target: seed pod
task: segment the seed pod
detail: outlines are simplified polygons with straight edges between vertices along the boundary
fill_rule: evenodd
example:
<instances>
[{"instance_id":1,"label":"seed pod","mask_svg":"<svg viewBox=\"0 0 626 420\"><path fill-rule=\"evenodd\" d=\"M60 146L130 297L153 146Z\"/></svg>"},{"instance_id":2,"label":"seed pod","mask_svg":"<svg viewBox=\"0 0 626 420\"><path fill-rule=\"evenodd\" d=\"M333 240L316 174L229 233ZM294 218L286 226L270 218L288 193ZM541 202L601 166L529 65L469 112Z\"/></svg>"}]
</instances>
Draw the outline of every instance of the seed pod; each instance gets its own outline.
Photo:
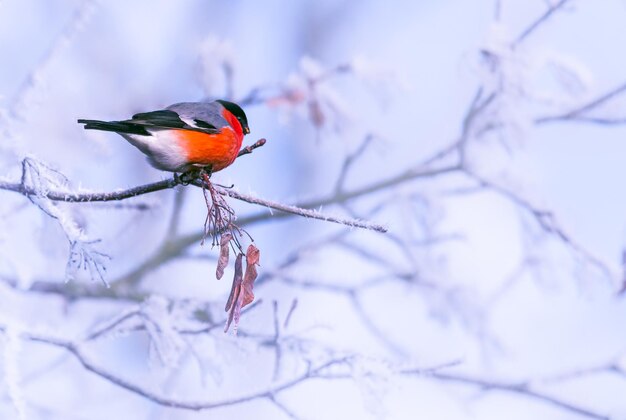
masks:
<instances>
[{"instance_id":1,"label":"seed pod","mask_svg":"<svg viewBox=\"0 0 626 420\"><path fill-rule=\"evenodd\" d=\"M222 234L220 240L220 253L217 265L216 272L216 277L219 281L221 279L224 273L225 268L228 264L229 258L229 254L230 242L232 239L232 234L229 232L225 232L227 233Z\"/></svg>"}]
</instances>

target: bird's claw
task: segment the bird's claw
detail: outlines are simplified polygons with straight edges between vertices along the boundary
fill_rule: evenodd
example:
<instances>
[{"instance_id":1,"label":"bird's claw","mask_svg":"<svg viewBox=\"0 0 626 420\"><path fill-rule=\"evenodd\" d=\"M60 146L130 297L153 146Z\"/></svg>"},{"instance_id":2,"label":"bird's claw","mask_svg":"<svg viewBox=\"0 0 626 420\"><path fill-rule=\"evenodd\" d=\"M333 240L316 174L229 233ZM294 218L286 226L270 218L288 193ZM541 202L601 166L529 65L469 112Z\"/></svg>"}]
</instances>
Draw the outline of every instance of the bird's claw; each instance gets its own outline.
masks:
<instances>
[{"instance_id":1,"label":"bird's claw","mask_svg":"<svg viewBox=\"0 0 626 420\"><path fill-rule=\"evenodd\" d=\"M198 172L193 171L190 171L182 173L180 175L175 173L174 177L177 183L181 185L186 186L188 185L198 178Z\"/></svg>"},{"instance_id":2,"label":"bird's claw","mask_svg":"<svg viewBox=\"0 0 626 420\"><path fill-rule=\"evenodd\" d=\"M206 167L198 168L194 168L180 174L175 173L174 176L175 179L178 184L186 186L196 181L207 182L212 174L212 169L211 165Z\"/></svg>"}]
</instances>

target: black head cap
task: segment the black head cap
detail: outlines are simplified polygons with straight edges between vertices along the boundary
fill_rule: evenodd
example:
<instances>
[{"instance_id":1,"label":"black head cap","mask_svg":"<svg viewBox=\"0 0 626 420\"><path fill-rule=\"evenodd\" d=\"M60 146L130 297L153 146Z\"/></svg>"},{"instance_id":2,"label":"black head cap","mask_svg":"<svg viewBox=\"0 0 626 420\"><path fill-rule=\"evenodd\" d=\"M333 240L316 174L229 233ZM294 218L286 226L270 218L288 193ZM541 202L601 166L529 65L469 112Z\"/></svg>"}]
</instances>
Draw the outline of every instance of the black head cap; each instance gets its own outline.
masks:
<instances>
[{"instance_id":1,"label":"black head cap","mask_svg":"<svg viewBox=\"0 0 626 420\"><path fill-rule=\"evenodd\" d=\"M249 134L250 132L246 115L242 108L238 105L232 102L224 100L217 100L221 105L235 116L241 125L244 134Z\"/></svg>"}]
</instances>

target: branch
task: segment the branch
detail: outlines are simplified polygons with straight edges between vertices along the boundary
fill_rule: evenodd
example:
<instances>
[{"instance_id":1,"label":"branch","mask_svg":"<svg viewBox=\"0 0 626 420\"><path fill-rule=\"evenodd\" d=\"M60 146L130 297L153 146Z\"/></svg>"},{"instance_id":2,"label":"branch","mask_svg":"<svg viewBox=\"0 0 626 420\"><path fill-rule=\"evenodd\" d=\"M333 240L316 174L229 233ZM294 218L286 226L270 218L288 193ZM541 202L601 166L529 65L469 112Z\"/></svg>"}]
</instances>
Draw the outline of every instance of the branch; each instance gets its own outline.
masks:
<instances>
[{"instance_id":1,"label":"branch","mask_svg":"<svg viewBox=\"0 0 626 420\"><path fill-rule=\"evenodd\" d=\"M18 182L12 182L0 181L0 189L16 192L27 197L35 196L39 195L53 201L58 201L71 203L102 202L118 201L150 193L172 188L183 183L178 179L173 178L156 182L119 191L107 192L84 192L84 193L68 191L39 191L35 188Z\"/></svg>"},{"instance_id":2,"label":"branch","mask_svg":"<svg viewBox=\"0 0 626 420\"><path fill-rule=\"evenodd\" d=\"M511 393L548 403L562 409L572 412L581 416L602 420L609 420L609 417L569 403L530 388L528 383L509 383L490 381L483 379L457 374L450 374L435 371L429 375L432 378L446 382L453 382L476 387L486 390L494 390Z\"/></svg>"},{"instance_id":3,"label":"branch","mask_svg":"<svg viewBox=\"0 0 626 420\"><path fill-rule=\"evenodd\" d=\"M343 189L346 178L351 168L359 158L364 153L375 138L372 134L368 134L363 141L354 152L346 157L344 161L335 185L335 192L340 193Z\"/></svg>"},{"instance_id":4,"label":"branch","mask_svg":"<svg viewBox=\"0 0 626 420\"><path fill-rule=\"evenodd\" d=\"M317 211L296 206L283 204L243 194L230 189L217 188L218 192L223 195L253 204L260 205L275 210L304 217L336 223L351 227L361 228L375 231L383 233L387 231L386 227L379 224L369 222L355 219L350 219L324 214Z\"/></svg>"},{"instance_id":5,"label":"branch","mask_svg":"<svg viewBox=\"0 0 626 420\"><path fill-rule=\"evenodd\" d=\"M247 146L240 150L240 151L237 156L237 158L238 158L244 155L252 153L253 150L264 145L265 145L266 141L265 137L258 140L258 141L251 145Z\"/></svg>"},{"instance_id":6,"label":"branch","mask_svg":"<svg viewBox=\"0 0 626 420\"><path fill-rule=\"evenodd\" d=\"M601 271L606 277L610 279L614 278L613 270L603 261L598 257L594 255L583 246L570 236L570 234L558 224L552 212L538 208L525 198L510 190L466 170L465 172L468 177L478 182L479 186L495 193L508 200L531 215L536 221L543 231L553 235L584 259Z\"/></svg>"},{"instance_id":7,"label":"branch","mask_svg":"<svg viewBox=\"0 0 626 420\"><path fill-rule=\"evenodd\" d=\"M82 193L66 191L39 191L35 188L19 182L6 182L0 181L0 189L16 192L28 197L35 196L42 196L51 200L72 203L99 202L118 201L141 195L173 188L184 183L177 176L173 178L120 191L112 192L88 192ZM385 233L388 229L381 225L365 221L338 217L324 214L317 211L280 203L240 193L230 189L222 188L216 186L215 190L221 195L230 197L242 201L263 206L271 209L304 217L341 224L351 227L361 228ZM251 153L254 148L259 147L264 143L257 143L243 150L241 155ZM200 181L194 181L193 185L201 187Z\"/></svg>"},{"instance_id":8,"label":"branch","mask_svg":"<svg viewBox=\"0 0 626 420\"><path fill-rule=\"evenodd\" d=\"M597 108L626 91L626 83L623 83L589 102L575 109L560 115L542 117L535 119L535 124L542 124L560 121L576 121L593 123L607 125L621 124L626 123L626 118L611 118L593 117L582 115Z\"/></svg>"},{"instance_id":9,"label":"branch","mask_svg":"<svg viewBox=\"0 0 626 420\"><path fill-rule=\"evenodd\" d=\"M213 401L189 401L179 400L150 390L119 376L103 367L96 364L86 355L81 345L72 341L43 334L28 332L23 332L21 336L32 341L42 343L67 350L84 368L112 384L145 398L159 405L170 407L197 411L234 405L260 399L271 399L281 392L294 387L310 379L321 378L324 371L336 365L342 365L348 362L346 358L329 360L315 367L307 369L304 373L278 385L272 386L267 389L228 399ZM6 325L0 325L0 331L6 331Z\"/></svg>"},{"instance_id":10,"label":"branch","mask_svg":"<svg viewBox=\"0 0 626 420\"><path fill-rule=\"evenodd\" d=\"M542 382L547 383L559 383L561 382L575 380L598 374L607 373L615 375L623 379L626 379L626 372L622 366L621 368L619 361L611 361L608 363L596 366L578 369L570 372L560 374L542 379Z\"/></svg>"},{"instance_id":11,"label":"branch","mask_svg":"<svg viewBox=\"0 0 626 420\"><path fill-rule=\"evenodd\" d=\"M544 14L543 14L522 32L515 40L511 45L511 48L515 48L525 40L529 36L534 32L544 23L557 11L563 7L570 0L560 0L559 2L549 7Z\"/></svg>"}]
</instances>

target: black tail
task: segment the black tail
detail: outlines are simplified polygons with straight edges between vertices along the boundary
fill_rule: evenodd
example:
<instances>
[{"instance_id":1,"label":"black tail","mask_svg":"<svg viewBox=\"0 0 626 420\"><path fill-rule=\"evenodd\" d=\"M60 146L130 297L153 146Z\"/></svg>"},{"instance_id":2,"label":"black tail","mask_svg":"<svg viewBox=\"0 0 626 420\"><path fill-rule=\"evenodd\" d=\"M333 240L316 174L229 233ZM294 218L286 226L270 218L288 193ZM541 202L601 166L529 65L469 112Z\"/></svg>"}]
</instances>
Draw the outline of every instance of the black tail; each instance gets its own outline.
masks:
<instances>
[{"instance_id":1,"label":"black tail","mask_svg":"<svg viewBox=\"0 0 626 420\"><path fill-rule=\"evenodd\" d=\"M77 122L81 124L85 124L84 129L92 129L104 131L110 131L120 133L130 134L147 135L151 134L141 125L123 121L114 121L108 122L96 120L78 119Z\"/></svg>"}]
</instances>

